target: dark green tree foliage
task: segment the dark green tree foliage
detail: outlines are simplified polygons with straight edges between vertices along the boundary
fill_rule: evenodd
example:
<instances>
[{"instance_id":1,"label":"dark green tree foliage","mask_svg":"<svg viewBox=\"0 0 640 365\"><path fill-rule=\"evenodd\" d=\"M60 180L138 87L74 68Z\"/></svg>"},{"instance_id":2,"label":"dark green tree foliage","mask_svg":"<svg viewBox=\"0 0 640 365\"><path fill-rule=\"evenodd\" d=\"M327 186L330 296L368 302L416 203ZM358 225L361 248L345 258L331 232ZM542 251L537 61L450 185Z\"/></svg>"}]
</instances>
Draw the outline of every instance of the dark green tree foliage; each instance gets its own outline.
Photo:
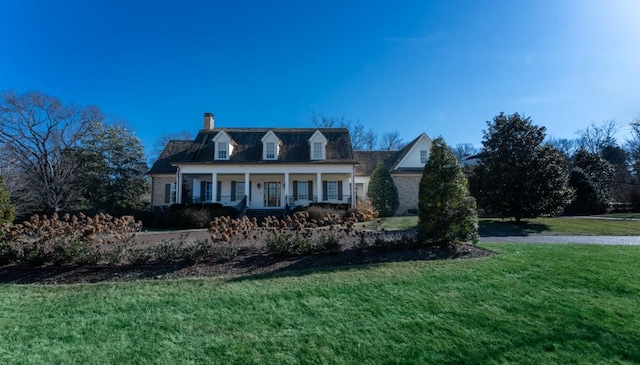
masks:
<instances>
[{"instance_id":1,"label":"dark green tree foliage","mask_svg":"<svg viewBox=\"0 0 640 365\"><path fill-rule=\"evenodd\" d=\"M379 212L382 217L393 216L399 205L399 199L397 189L390 173L383 163L379 163L371 176L367 193L375 209Z\"/></svg>"},{"instance_id":2,"label":"dark green tree foliage","mask_svg":"<svg viewBox=\"0 0 640 365\"><path fill-rule=\"evenodd\" d=\"M10 199L9 192L5 185L2 177L0 177L0 224L5 223L10 223L14 221L15 215L15 208Z\"/></svg>"},{"instance_id":3,"label":"dark green tree foliage","mask_svg":"<svg viewBox=\"0 0 640 365\"><path fill-rule=\"evenodd\" d=\"M578 167L571 170L569 181L569 186L573 188L575 192L575 199L566 207L565 212L569 214L603 214L606 210L606 204L600 199L597 187L586 172Z\"/></svg>"},{"instance_id":4,"label":"dark green tree foliage","mask_svg":"<svg viewBox=\"0 0 640 365\"><path fill-rule=\"evenodd\" d=\"M484 132L482 157L471 179L472 192L478 200L478 204L488 212L504 217L512 217L518 222L525 218L531 218L543 215L559 213L571 200L571 191L567 188L568 168L566 160L557 149L543 142L546 128L534 126L529 118L522 118L519 114L507 115L501 113L491 122L487 122L489 128Z\"/></svg>"},{"instance_id":5,"label":"dark green tree foliage","mask_svg":"<svg viewBox=\"0 0 640 365\"><path fill-rule=\"evenodd\" d=\"M573 161L575 167L584 171L593 184L597 194L598 200L600 203L605 204L612 200L615 186L615 169L613 165L599 154L589 152L584 149L580 149L574 156Z\"/></svg>"},{"instance_id":6,"label":"dark green tree foliage","mask_svg":"<svg viewBox=\"0 0 640 365\"><path fill-rule=\"evenodd\" d=\"M478 241L478 219L475 199L470 195L467 185L467 180L451 148L447 146L443 138L439 137L433 140L430 156L425 165L419 188L419 220L418 231L421 242L443 245L458 242Z\"/></svg>"},{"instance_id":7,"label":"dark green tree foliage","mask_svg":"<svg viewBox=\"0 0 640 365\"><path fill-rule=\"evenodd\" d=\"M90 206L112 212L123 210L138 209L144 208L145 203L142 198L150 189L148 180L145 174L147 168L142 145L139 139L124 127L115 125L107 125L100 123L93 124L89 136L84 142L83 146L76 154L76 158L80 159L82 166L78 183L82 184L85 192L85 196Z\"/></svg>"}]
</instances>

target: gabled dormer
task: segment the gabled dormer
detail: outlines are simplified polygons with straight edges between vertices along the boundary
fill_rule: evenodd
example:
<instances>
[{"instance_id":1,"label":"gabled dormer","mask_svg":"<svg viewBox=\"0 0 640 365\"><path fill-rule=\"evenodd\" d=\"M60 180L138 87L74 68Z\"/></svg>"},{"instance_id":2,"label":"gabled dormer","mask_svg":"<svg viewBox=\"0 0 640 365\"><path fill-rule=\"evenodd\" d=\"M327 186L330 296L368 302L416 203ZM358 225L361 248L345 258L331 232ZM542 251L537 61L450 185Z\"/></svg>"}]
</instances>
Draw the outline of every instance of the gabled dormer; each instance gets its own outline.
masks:
<instances>
[{"instance_id":1,"label":"gabled dormer","mask_svg":"<svg viewBox=\"0 0 640 365\"><path fill-rule=\"evenodd\" d=\"M310 150L310 160L326 160L326 151L327 139L318 129L313 135L309 138L308 142Z\"/></svg>"},{"instance_id":2,"label":"gabled dormer","mask_svg":"<svg viewBox=\"0 0 640 365\"><path fill-rule=\"evenodd\" d=\"M278 160L282 146L282 142L273 131L269 130L261 139L263 146L263 160Z\"/></svg>"},{"instance_id":3,"label":"gabled dormer","mask_svg":"<svg viewBox=\"0 0 640 365\"><path fill-rule=\"evenodd\" d=\"M214 143L214 160L229 160L230 156L233 154L233 150L236 145L235 141L223 130L220 130L212 140Z\"/></svg>"}]
</instances>

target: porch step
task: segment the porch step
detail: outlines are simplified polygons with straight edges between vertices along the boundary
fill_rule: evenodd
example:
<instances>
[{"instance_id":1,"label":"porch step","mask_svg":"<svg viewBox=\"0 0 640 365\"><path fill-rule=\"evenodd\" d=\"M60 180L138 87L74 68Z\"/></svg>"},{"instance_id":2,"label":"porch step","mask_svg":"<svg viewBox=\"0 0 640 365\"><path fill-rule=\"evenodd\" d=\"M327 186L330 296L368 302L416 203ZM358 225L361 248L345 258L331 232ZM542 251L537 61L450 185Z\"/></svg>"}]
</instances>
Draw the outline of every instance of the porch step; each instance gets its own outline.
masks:
<instances>
[{"instance_id":1,"label":"porch step","mask_svg":"<svg viewBox=\"0 0 640 365\"><path fill-rule=\"evenodd\" d=\"M284 209L280 208L276 209L246 209L245 215L249 218L255 218L260 225L264 218L268 216L274 216L279 219L281 219L285 217Z\"/></svg>"}]
</instances>

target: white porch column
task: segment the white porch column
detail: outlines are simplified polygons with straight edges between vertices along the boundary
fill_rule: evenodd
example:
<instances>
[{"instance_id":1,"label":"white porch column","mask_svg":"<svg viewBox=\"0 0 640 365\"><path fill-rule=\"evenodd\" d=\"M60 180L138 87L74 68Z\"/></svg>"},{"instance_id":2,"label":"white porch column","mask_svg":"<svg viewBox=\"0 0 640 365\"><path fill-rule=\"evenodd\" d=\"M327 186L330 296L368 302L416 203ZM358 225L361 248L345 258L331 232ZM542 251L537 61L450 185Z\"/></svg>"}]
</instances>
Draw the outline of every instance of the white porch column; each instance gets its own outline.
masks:
<instances>
[{"instance_id":1,"label":"white porch column","mask_svg":"<svg viewBox=\"0 0 640 365\"><path fill-rule=\"evenodd\" d=\"M354 208L355 208L356 202L355 190L354 169L352 169L351 176L350 175L351 187L351 207Z\"/></svg>"},{"instance_id":2,"label":"white porch column","mask_svg":"<svg viewBox=\"0 0 640 365\"><path fill-rule=\"evenodd\" d=\"M285 172L284 176L284 186L285 190L284 199L284 204L285 206L288 205L288 197L290 189L289 184L289 172Z\"/></svg>"},{"instance_id":3,"label":"white porch column","mask_svg":"<svg viewBox=\"0 0 640 365\"><path fill-rule=\"evenodd\" d=\"M318 171L317 176L316 190L317 192L317 202L321 202L322 200L322 186L321 173L319 172Z\"/></svg>"},{"instance_id":4,"label":"white porch column","mask_svg":"<svg viewBox=\"0 0 640 365\"><path fill-rule=\"evenodd\" d=\"M182 203L182 175L180 171L180 167L178 165L177 169L177 173L176 190L176 203Z\"/></svg>"},{"instance_id":5,"label":"white porch column","mask_svg":"<svg viewBox=\"0 0 640 365\"><path fill-rule=\"evenodd\" d=\"M249 192L250 186L249 173L245 173L245 179L244 177L245 185L244 194L247 200L247 207L249 204Z\"/></svg>"},{"instance_id":6,"label":"white porch column","mask_svg":"<svg viewBox=\"0 0 640 365\"><path fill-rule=\"evenodd\" d=\"M212 202L216 202L217 192L217 173L213 172L215 173L212 173L212 177L211 194L211 198Z\"/></svg>"}]
</instances>

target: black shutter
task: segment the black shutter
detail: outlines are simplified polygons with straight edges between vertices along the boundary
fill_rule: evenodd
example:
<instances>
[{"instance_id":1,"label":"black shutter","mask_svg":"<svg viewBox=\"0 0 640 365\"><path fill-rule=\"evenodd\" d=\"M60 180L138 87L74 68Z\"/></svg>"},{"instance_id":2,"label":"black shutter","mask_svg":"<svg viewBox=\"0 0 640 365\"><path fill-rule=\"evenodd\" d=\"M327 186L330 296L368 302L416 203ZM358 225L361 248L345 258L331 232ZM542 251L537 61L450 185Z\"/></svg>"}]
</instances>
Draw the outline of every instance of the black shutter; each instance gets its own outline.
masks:
<instances>
[{"instance_id":1,"label":"black shutter","mask_svg":"<svg viewBox=\"0 0 640 365\"><path fill-rule=\"evenodd\" d=\"M294 180L293 183L293 199L296 200L297 200L298 190L298 181Z\"/></svg>"},{"instance_id":2,"label":"black shutter","mask_svg":"<svg viewBox=\"0 0 640 365\"><path fill-rule=\"evenodd\" d=\"M206 199L206 190L207 182L205 181L201 181L200 186L200 196L201 202L204 202Z\"/></svg>"},{"instance_id":3,"label":"black shutter","mask_svg":"<svg viewBox=\"0 0 640 365\"><path fill-rule=\"evenodd\" d=\"M328 186L328 185L327 181L322 181L323 187L322 186L323 192L322 200L325 201L327 200Z\"/></svg>"},{"instance_id":4,"label":"black shutter","mask_svg":"<svg viewBox=\"0 0 640 365\"><path fill-rule=\"evenodd\" d=\"M234 201L236 196L236 181L232 181L231 184L231 200Z\"/></svg>"},{"instance_id":5,"label":"black shutter","mask_svg":"<svg viewBox=\"0 0 640 365\"><path fill-rule=\"evenodd\" d=\"M252 199L252 183L253 182L249 181L249 201L253 200Z\"/></svg>"},{"instance_id":6,"label":"black shutter","mask_svg":"<svg viewBox=\"0 0 640 365\"><path fill-rule=\"evenodd\" d=\"M165 204L169 204L171 201L171 184L165 184Z\"/></svg>"},{"instance_id":7,"label":"black shutter","mask_svg":"<svg viewBox=\"0 0 640 365\"><path fill-rule=\"evenodd\" d=\"M343 197L343 183L342 181L338 181L338 200L340 200L341 201Z\"/></svg>"},{"instance_id":8,"label":"black shutter","mask_svg":"<svg viewBox=\"0 0 640 365\"><path fill-rule=\"evenodd\" d=\"M313 195L314 197L313 188L313 181L309 180L311 181L308 181L308 199L311 201L313 201Z\"/></svg>"},{"instance_id":9,"label":"black shutter","mask_svg":"<svg viewBox=\"0 0 640 365\"><path fill-rule=\"evenodd\" d=\"M216 201L219 202L221 201L221 181L217 181L216 194Z\"/></svg>"}]
</instances>

